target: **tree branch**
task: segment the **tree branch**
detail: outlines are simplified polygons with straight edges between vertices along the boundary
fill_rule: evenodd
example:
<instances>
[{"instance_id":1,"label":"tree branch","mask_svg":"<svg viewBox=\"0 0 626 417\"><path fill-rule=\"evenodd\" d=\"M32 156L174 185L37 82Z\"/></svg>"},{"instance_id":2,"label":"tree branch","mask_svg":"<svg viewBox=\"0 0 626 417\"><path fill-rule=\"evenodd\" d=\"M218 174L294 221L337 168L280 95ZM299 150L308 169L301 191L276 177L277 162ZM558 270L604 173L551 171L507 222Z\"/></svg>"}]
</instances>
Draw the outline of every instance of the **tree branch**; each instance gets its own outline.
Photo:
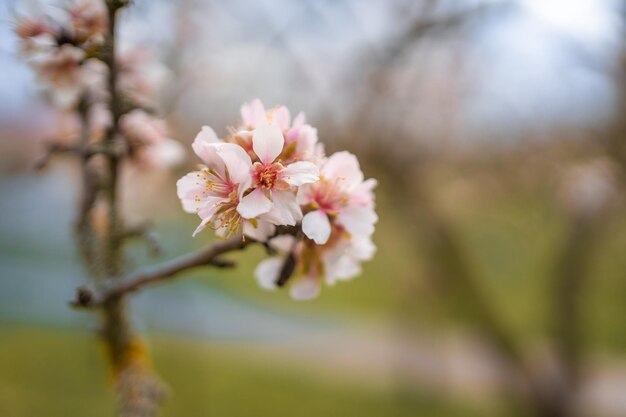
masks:
<instances>
[{"instance_id":1,"label":"tree branch","mask_svg":"<svg viewBox=\"0 0 626 417\"><path fill-rule=\"evenodd\" d=\"M118 244L122 244L123 241L127 239L136 238L143 240L148 247L151 255L155 257L161 256L163 252L157 233L151 228L150 224L139 224L139 225L128 227L117 236Z\"/></svg>"},{"instance_id":2,"label":"tree branch","mask_svg":"<svg viewBox=\"0 0 626 417\"><path fill-rule=\"evenodd\" d=\"M407 28L405 32L395 39L392 45L390 45L384 58L381 64L386 66L400 58L409 47L429 34L435 31L444 31L454 29L475 18L484 16L488 13L498 11L503 12L509 10L515 3L503 2L486 2L469 8L454 11L445 16L431 17L421 17L417 19ZM434 5L430 4L425 9L432 9Z\"/></svg>"},{"instance_id":3,"label":"tree branch","mask_svg":"<svg viewBox=\"0 0 626 417\"><path fill-rule=\"evenodd\" d=\"M78 289L76 299L71 303L74 307L85 308L96 308L105 305L108 300L137 291L145 286L150 285L173 278L177 274L197 267L210 265L218 267L230 267L233 263L220 259L221 255L231 252L241 250L255 241L245 240L240 236L236 236L227 240L219 242L209 247L165 262L161 264L136 273L122 279L117 280L109 287L105 289L98 294L84 287Z\"/></svg>"},{"instance_id":4,"label":"tree branch","mask_svg":"<svg viewBox=\"0 0 626 417\"><path fill-rule=\"evenodd\" d=\"M61 154L66 154L75 155L87 160L97 154L120 156L122 155L124 151L115 146L110 146L107 144L101 144L85 145L83 139L85 136L89 140L89 132L85 133L81 133L81 144L77 145L65 144L57 142L53 140L45 144L45 150L42 156L34 163L34 169L38 171L43 170L49 163L53 156ZM83 124L87 123L87 116L85 115L81 119L81 123ZM88 106L85 104L80 104L80 106Z\"/></svg>"},{"instance_id":5,"label":"tree branch","mask_svg":"<svg viewBox=\"0 0 626 417\"><path fill-rule=\"evenodd\" d=\"M146 286L165 281L182 272L198 267L211 265L216 267L223 268L235 266L233 262L223 259L221 255L241 250L254 243L262 243L250 238L244 239L243 235L237 235L226 240L218 242L208 247L192 253L186 254L136 273L124 278L109 280L110 286L105 287L98 292L85 287L78 287L76 297L70 304L77 308L96 308L105 306L111 300L139 290ZM268 239L281 235L301 236L301 228L299 224L295 226L278 226L273 236Z\"/></svg>"},{"instance_id":6,"label":"tree branch","mask_svg":"<svg viewBox=\"0 0 626 417\"><path fill-rule=\"evenodd\" d=\"M72 145L68 145L59 143L53 141L45 144L45 150L43 155L35 162L34 167L35 170L39 171L46 167L54 155L67 153L74 154L81 154L80 147Z\"/></svg>"}]
</instances>

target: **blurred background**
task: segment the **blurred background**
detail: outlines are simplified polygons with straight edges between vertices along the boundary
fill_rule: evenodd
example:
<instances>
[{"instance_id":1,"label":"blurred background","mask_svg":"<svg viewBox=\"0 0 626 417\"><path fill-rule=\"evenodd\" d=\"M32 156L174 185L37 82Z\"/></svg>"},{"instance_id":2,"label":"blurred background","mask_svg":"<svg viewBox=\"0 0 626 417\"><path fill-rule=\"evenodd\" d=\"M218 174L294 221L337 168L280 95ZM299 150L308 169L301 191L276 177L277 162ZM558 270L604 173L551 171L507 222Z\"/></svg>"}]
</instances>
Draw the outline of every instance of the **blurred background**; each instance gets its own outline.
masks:
<instances>
[{"instance_id":1,"label":"blurred background","mask_svg":"<svg viewBox=\"0 0 626 417\"><path fill-rule=\"evenodd\" d=\"M133 297L133 318L150 344L156 369L169 386L163 416L339 415L378 416L626 416L626 209L624 205L626 170L626 10L619 0L456 0L156 1L138 0L120 16L121 47L144 46L164 64L161 108L173 128L172 136L188 146L202 125L211 125L221 135L238 120L239 105L255 97L305 113L329 152L346 149L358 155L366 176L378 178L377 199L380 219L374 238L379 252L355 281L324 289L319 300L297 303L284 292L263 292L254 281L253 268L264 255L259 247L234 255L240 266L233 270L202 269ZM59 156L43 173L32 170L45 141L58 136L66 121L40 98L33 73L20 58L11 20L16 1L5 0L0 9L0 416L110 416L116 407L96 337L96 318L66 305L86 277L71 239L80 179L76 160ZM131 221L151 220L160 236L166 259L209 244L210 233L190 238L198 219L181 211L174 182L197 162L190 151L187 165L172 173L128 169L123 179L125 212ZM157 262L140 243L130 248L129 269Z\"/></svg>"}]
</instances>

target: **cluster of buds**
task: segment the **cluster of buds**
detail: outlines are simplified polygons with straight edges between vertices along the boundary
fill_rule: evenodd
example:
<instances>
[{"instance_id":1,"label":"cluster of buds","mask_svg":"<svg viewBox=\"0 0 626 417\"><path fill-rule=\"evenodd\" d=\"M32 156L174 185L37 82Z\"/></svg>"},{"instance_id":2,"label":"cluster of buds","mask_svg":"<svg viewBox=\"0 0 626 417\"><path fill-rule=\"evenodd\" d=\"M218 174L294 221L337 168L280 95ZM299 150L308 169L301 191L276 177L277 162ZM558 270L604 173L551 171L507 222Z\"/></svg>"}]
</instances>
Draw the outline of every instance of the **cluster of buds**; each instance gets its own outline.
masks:
<instances>
[{"instance_id":1,"label":"cluster of buds","mask_svg":"<svg viewBox=\"0 0 626 417\"><path fill-rule=\"evenodd\" d=\"M92 89L104 87L104 82L98 82L103 72L99 65L92 60L99 52L103 46L108 29L108 13L104 3L96 0L77 0L65 4L66 7L51 8L53 15L43 15L39 11L29 10L28 5L35 6L30 2L25 2L17 13L15 31L21 42L21 51L27 61L36 71L40 84L56 103L62 107L73 107L83 92Z\"/></svg>"},{"instance_id":2,"label":"cluster of buds","mask_svg":"<svg viewBox=\"0 0 626 417\"><path fill-rule=\"evenodd\" d=\"M22 53L29 64L36 72L39 85L54 105L65 113L73 113L81 103L89 103L88 122L92 133L90 139L95 142L111 127L112 119L109 109L110 92L108 88L109 68L106 61L107 46L106 41L109 34L109 12L104 0L69 0L50 8L51 14L41 14L42 7L37 7L31 12L25 2L17 12L15 19L15 32L20 40ZM164 71L158 71L159 65L149 60L145 50L133 50L121 53L115 57L117 76L117 95L121 98L119 111L124 114L121 119L120 132L125 138L132 161L143 165L158 166L169 166L182 162L185 152L179 143L169 138L165 122L152 114L156 104L156 93L159 83L164 78L159 76ZM75 140L80 136L80 129L77 125L73 132L64 132L66 137Z\"/></svg>"},{"instance_id":3,"label":"cluster of buds","mask_svg":"<svg viewBox=\"0 0 626 417\"><path fill-rule=\"evenodd\" d=\"M296 299L315 298L319 293L321 280L331 285L338 281L352 278L360 273L362 261L370 260L376 249L371 239L377 219L373 189L377 183L374 179L365 180L356 157L348 152L339 152L329 156L325 156L323 146L318 140L316 129L306 123L304 115L300 113L292 122L288 108L281 106L266 110L258 99L241 107L242 122L223 139L219 139L212 128L204 126L191 145L203 163L197 170L184 176L177 183L178 195L185 211L197 214L202 220L193 235L207 228L214 230L220 238L242 232L244 236L266 244L277 255L260 262L255 273L258 282L264 289L276 289L290 281L290 295ZM282 236L276 232L279 226L296 226L298 233Z\"/></svg>"}]
</instances>

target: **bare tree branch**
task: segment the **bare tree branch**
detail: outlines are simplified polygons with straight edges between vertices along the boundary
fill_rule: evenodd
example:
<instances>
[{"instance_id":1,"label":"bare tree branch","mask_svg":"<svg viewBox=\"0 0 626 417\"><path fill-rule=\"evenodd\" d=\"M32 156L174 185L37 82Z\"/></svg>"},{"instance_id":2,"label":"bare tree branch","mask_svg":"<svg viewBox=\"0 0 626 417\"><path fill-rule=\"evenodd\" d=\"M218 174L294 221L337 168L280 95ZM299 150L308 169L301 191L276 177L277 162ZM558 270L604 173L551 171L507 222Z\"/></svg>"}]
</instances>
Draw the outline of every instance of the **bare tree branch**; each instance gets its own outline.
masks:
<instances>
[{"instance_id":1,"label":"bare tree branch","mask_svg":"<svg viewBox=\"0 0 626 417\"><path fill-rule=\"evenodd\" d=\"M118 240L120 244L127 239L137 238L143 240L147 246L152 256L157 257L162 255L163 251L157 234L149 224L139 224L139 225L128 227L118 235Z\"/></svg>"},{"instance_id":2,"label":"bare tree branch","mask_svg":"<svg viewBox=\"0 0 626 417\"><path fill-rule=\"evenodd\" d=\"M208 247L195 252L183 255L123 278L106 280L112 284L98 292L81 286L77 291L76 299L70 303L73 307L82 308L95 308L105 306L112 299L132 293L150 285L171 279L178 274L197 267L208 266L223 268L235 266L233 262L222 258L221 255L241 250L254 243L262 243L253 239L245 238L241 235L237 235L226 240L220 241ZM303 237L299 224L295 226L279 226L272 237L283 235L290 235L298 237Z\"/></svg>"},{"instance_id":3,"label":"bare tree branch","mask_svg":"<svg viewBox=\"0 0 626 417\"><path fill-rule=\"evenodd\" d=\"M61 154L80 154L80 147L73 145L68 145L60 143L55 142L51 142L46 144L45 150L43 155L35 162L34 167L35 170L39 171L45 168L48 164L54 155Z\"/></svg>"},{"instance_id":4,"label":"bare tree branch","mask_svg":"<svg viewBox=\"0 0 626 417\"><path fill-rule=\"evenodd\" d=\"M510 2L485 2L472 7L453 12L441 17L428 17L416 19L410 27L399 37L394 40L393 44L389 47L382 63L387 65L402 56L412 44L422 39L427 35L434 32L450 30L458 27L478 17L481 17L489 13L497 11L501 12L509 10L514 4ZM433 4L427 4L423 11L433 10Z\"/></svg>"},{"instance_id":5,"label":"bare tree branch","mask_svg":"<svg viewBox=\"0 0 626 417\"><path fill-rule=\"evenodd\" d=\"M255 241L245 240L239 235L224 241L220 241L209 247L190 254L186 254L158 265L117 280L98 295L85 287L79 288L76 299L71 304L76 307L93 308L105 305L108 300L137 291L146 286L167 280L182 272L198 267L210 265L218 267L228 267L233 265L219 257L224 254L243 249Z\"/></svg>"}]
</instances>

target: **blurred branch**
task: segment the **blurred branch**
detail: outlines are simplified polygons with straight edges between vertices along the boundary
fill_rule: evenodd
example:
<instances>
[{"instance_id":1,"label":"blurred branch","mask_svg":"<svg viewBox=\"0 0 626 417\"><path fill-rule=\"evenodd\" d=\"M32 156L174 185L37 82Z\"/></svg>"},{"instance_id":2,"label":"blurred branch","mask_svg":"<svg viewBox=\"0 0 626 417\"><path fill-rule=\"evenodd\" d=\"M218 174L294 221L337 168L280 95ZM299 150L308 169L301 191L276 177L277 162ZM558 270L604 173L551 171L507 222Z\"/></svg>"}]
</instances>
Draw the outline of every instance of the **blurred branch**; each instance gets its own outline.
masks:
<instances>
[{"instance_id":1,"label":"blurred branch","mask_svg":"<svg viewBox=\"0 0 626 417\"><path fill-rule=\"evenodd\" d=\"M44 154L35 163L34 168L39 171L45 168L49 163L53 156L63 154L76 155L86 160L98 154L109 155L115 155L119 156L123 153L119 146L111 146L107 144L96 144L90 145L84 144L82 139L86 137L90 139L88 134L81 133L81 145L75 145L65 144L53 141L46 144ZM85 118L81 116L81 125L83 126L89 122L85 114ZM86 106L86 104L82 104L78 106Z\"/></svg>"},{"instance_id":2,"label":"blurred branch","mask_svg":"<svg viewBox=\"0 0 626 417\"><path fill-rule=\"evenodd\" d=\"M469 8L452 12L442 17L419 17L408 27L404 33L394 40L393 44L387 49L387 52L382 62L383 65L388 65L396 60L411 46L417 41L436 31L443 31L457 28L471 20L483 16L487 13L498 11L500 12L507 11L512 7L513 3L506 1L501 1L495 2L485 2ZM435 1L429 1L423 9L423 13L427 13L435 7Z\"/></svg>"},{"instance_id":3,"label":"blurred branch","mask_svg":"<svg viewBox=\"0 0 626 417\"><path fill-rule=\"evenodd\" d=\"M143 240L146 244L152 255L156 257L161 255L163 251L156 232L152 228L149 224L142 224L131 227L128 227L121 233L117 237L120 244L127 239L137 238Z\"/></svg>"},{"instance_id":4,"label":"blurred branch","mask_svg":"<svg viewBox=\"0 0 626 417\"><path fill-rule=\"evenodd\" d=\"M435 207L422 182L415 181L415 177L426 177L418 174L413 177L393 170L401 169L402 163L388 168L398 181L411 181L412 185L398 184L413 190L412 194L397 197L396 205L407 219L420 219L417 235L420 244L426 252L427 268L434 280L448 284L451 290L448 301L456 308L460 306L468 309L462 312L481 333L496 349L509 367L521 378L530 404L538 416L547 417L563 417L567 416L561 402L560 389L555 390L543 372L537 372L523 348L522 344L517 340L494 301L485 290L480 278L466 257L459 237L452 224ZM408 301L404 309L410 307Z\"/></svg>"},{"instance_id":5,"label":"blurred branch","mask_svg":"<svg viewBox=\"0 0 626 417\"><path fill-rule=\"evenodd\" d=\"M225 254L241 250L254 243L260 243L255 240L245 239L241 234L223 241L220 241L208 247L195 252L183 255L158 265L136 273L124 278L116 279L109 287L102 290L99 294L95 291L82 287L78 289L76 299L71 302L72 306L82 308L93 308L105 306L109 300L135 292L147 286L171 279L178 274L194 268L205 266L213 266L222 268L235 266L233 262L220 257ZM280 226L273 236L284 235L300 236L300 226Z\"/></svg>"},{"instance_id":6,"label":"blurred branch","mask_svg":"<svg viewBox=\"0 0 626 417\"><path fill-rule=\"evenodd\" d=\"M44 169L48 164L54 155L61 154L81 154L81 148L77 146L58 143L54 142L50 142L45 145L46 146L44 154L35 162L34 168L38 171Z\"/></svg>"},{"instance_id":7,"label":"blurred branch","mask_svg":"<svg viewBox=\"0 0 626 417\"><path fill-rule=\"evenodd\" d=\"M561 388L555 400L563 410L563 415L569 415L573 410L567 409L572 406L571 400L575 397L580 375L582 338L581 331L581 310L583 298L582 290L596 230L590 219L574 218L572 222L572 227L564 243L561 254L558 259L556 275L556 286L554 295L555 341L562 374Z\"/></svg>"},{"instance_id":8,"label":"blurred branch","mask_svg":"<svg viewBox=\"0 0 626 417\"><path fill-rule=\"evenodd\" d=\"M81 124L80 141L80 148L76 151L81 157L82 189L79 203L77 220L75 225L77 244L79 250L85 264L92 275L96 276L100 275L96 253L97 251L97 243L94 233L93 226L89 217L91 211L95 203L101 186L99 173L90 165L88 155L81 150L86 148L90 138L90 123L88 115L89 107L88 102L86 97L82 97L78 106L78 113Z\"/></svg>"},{"instance_id":9,"label":"blurred branch","mask_svg":"<svg viewBox=\"0 0 626 417\"><path fill-rule=\"evenodd\" d=\"M245 240L240 236L236 236L227 240L219 242L209 247L190 254L186 254L130 276L119 280L98 295L84 287L79 289L76 300L72 302L72 306L91 308L104 306L111 299L137 291L143 287L167 280L182 272L198 267L210 265L220 267L229 267L233 264L220 258L221 255L231 252L241 250L254 241Z\"/></svg>"},{"instance_id":10,"label":"blurred branch","mask_svg":"<svg viewBox=\"0 0 626 417\"><path fill-rule=\"evenodd\" d=\"M159 380L151 371L149 355L133 328L127 313L125 297L123 293L115 293L102 301L102 313L103 326L101 332L114 378L119 402L119 416L124 417L152 417L156 416L164 396L164 390ZM121 276L124 263L123 245L119 242L120 231L123 230L123 223L118 214L118 182L120 162L126 153L107 152L105 170L98 193L108 210L106 218L106 230L100 232L99 252L102 254L100 275L107 278ZM128 0L101 0L105 2L108 14L108 32L99 58L108 68L108 80L107 87L109 95L108 109L111 115L111 123L104 140L104 146L109 150L119 149L120 145L125 143L119 132L119 120L125 110L124 101L118 90L118 72L116 52L116 21L118 11L128 4Z\"/></svg>"}]
</instances>

